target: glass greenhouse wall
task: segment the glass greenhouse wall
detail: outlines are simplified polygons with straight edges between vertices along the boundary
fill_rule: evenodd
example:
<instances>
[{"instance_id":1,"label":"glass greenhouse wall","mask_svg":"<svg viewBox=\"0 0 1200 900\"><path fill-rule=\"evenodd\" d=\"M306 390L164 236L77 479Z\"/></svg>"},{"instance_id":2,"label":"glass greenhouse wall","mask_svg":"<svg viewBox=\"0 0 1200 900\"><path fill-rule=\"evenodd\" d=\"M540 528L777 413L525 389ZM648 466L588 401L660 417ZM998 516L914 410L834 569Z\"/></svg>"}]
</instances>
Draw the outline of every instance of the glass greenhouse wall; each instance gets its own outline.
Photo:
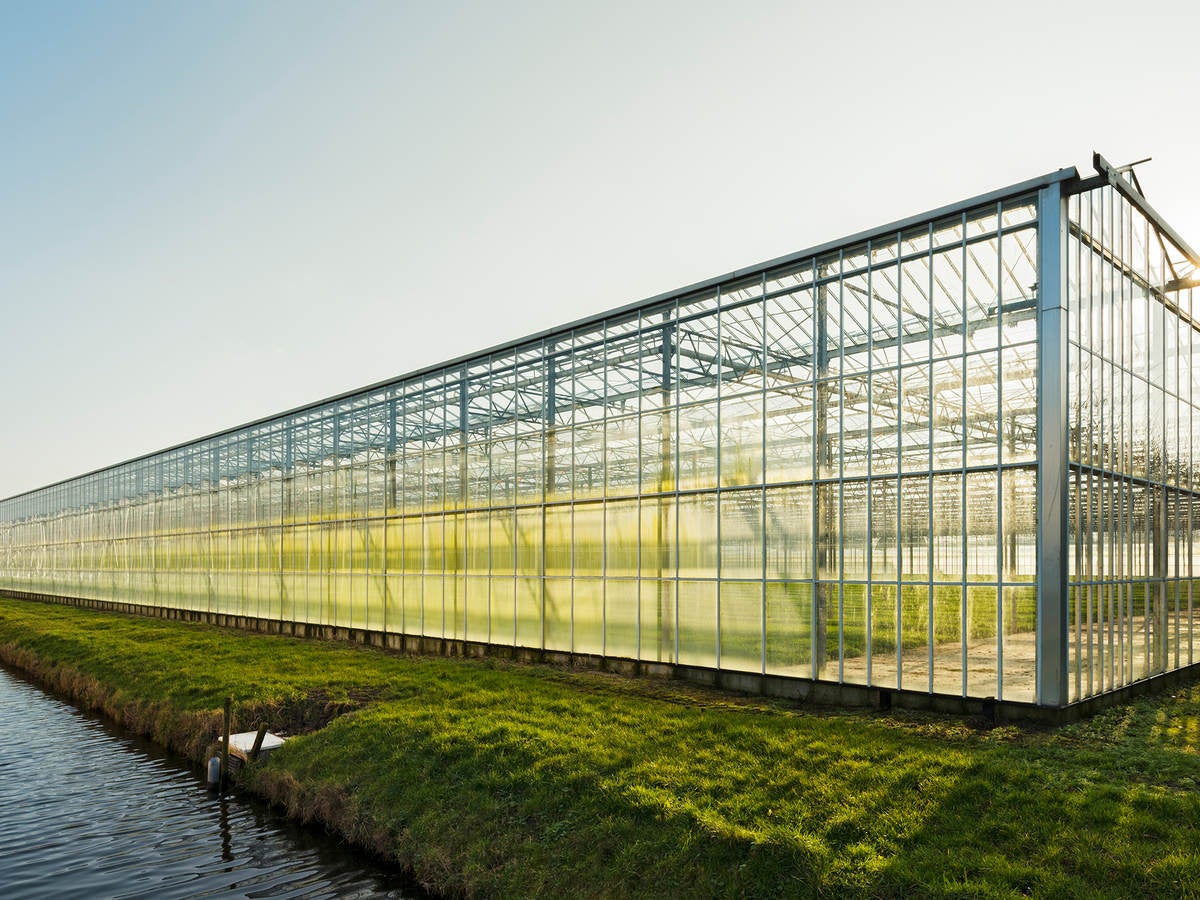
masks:
<instances>
[{"instance_id":1,"label":"glass greenhouse wall","mask_svg":"<svg viewBox=\"0 0 1200 900\"><path fill-rule=\"evenodd\" d=\"M1069 575L1070 698L1082 698L1197 662L1195 605L1200 605L1200 590L1192 591L1200 571L1200 413L1200 327L1193 315L1194 277L1180 278L1180 269L1194 271L1194 253L1180 251L1135 202L1110 186L1077 194L1070 198L1068 228L1070 496Z\"/></svg>"},{"instance_id":2,"label":"glass greenhouse wall","mask_svg":"<svg viewBox=\"0 0 1200 900\"><path fill-rule=\"evenodd\" d=\"M1192 543L1200 523L1191 474L1192 434L1200 450L1200 389L1192 364L1191 251L1143 200L1132 176L1097 160L1096 178L1066 170L417 373L0 501L0 591L119 602L940 694L1062 706L1193 662Z\"/></svg>"}]
</instances>

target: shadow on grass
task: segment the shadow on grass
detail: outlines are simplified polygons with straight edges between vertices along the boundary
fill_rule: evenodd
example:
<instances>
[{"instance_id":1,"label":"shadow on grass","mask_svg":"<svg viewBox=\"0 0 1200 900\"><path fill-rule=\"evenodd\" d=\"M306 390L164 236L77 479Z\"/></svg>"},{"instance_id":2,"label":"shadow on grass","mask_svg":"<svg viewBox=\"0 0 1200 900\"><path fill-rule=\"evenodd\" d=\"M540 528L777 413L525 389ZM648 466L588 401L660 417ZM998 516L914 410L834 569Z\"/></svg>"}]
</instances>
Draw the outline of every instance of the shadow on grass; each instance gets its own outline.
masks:
<instances>
[{"instance_id":1,"label":"shadow on grass","mask_svg":"<svg viewBox=\"0 0 1200 900\"><path fill-rule=\"evenodd\" d=\"M1115 708L1085 722L1049 733L999 729L983 737L971 765L898 849L869 892L889 897L910 894L983 895L1200 897L1200 800L1194 787L1200 782L1200 756L1196 755L1200 704L1200 689L1193 687L1174 696Z\"/></svg>"}]
</instances>

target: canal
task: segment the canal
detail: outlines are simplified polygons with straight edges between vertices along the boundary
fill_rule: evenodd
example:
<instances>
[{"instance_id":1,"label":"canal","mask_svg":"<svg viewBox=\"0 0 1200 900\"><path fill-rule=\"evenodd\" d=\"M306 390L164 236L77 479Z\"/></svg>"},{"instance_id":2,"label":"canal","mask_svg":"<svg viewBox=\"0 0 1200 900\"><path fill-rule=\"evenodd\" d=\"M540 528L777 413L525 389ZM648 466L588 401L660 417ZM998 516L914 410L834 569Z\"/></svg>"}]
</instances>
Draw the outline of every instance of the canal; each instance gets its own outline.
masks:
<instances>
[{"instance_id":1,"label":"canal","mask_svg":"<svg viewBox=\"0 0 1200 900\"><path fill-rule=\"evenodd\" d=\"M14 672L0 667L0 894L5 898L196 897L299 898L422 897L400 874L351 851L318 831L298 826L261 803L238 796L219 797L206 789L202 775L155 745L132 736L49 695Z\"/></svg>"}]
</instances>

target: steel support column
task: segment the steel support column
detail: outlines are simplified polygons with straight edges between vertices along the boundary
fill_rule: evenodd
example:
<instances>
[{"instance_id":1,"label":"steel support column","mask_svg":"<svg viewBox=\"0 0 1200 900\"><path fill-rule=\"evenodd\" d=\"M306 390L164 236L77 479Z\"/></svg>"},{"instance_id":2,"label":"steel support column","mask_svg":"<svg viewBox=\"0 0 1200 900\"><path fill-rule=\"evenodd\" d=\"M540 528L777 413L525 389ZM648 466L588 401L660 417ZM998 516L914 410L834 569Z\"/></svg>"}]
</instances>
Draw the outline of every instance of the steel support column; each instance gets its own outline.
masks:
<instances>
[{"instance_id":1,"label":"steel support column","mask_svg":"<svg viewBox=\"0 0 1200 900\"><path fill-rule=\"evenodd\" d=\"M1066 200L1060 181L1038 190L1038 472L1037 511L1038 528L1036 701L1041 706L1062 707L1068 703L1067 654L1068 615L1067 561L1068 519L1068 409L1067 342L1068 334L1066 242L1068 238Z\"/></svg>"}]
</instances>

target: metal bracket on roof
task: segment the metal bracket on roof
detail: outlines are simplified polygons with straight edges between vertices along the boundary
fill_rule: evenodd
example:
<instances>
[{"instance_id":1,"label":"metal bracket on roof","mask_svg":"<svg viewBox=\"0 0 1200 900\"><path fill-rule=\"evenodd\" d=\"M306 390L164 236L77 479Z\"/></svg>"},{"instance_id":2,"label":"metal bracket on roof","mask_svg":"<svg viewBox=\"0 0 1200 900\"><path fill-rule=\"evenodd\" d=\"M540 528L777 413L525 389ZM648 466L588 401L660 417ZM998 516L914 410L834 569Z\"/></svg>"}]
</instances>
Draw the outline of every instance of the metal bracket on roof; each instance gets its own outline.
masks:
<instances>
[{"instance_id":1,"label":"metal bracket on roof","mask_svg":"<svg viewBox=\"0 0 1200 900\"><path fill-rule=\"evenodd\" d=\"M1145 193L1136 174L1135 167L1144 163L1152 161L1152 157L1147 157L1142 159L1122 166L1114 167L1114 170L1120 175L1128 175L1130 180L1137 191L1144 197Z\"/></svg>"},{"instance_id":2,"label":"metal bracket on roof","mask_svg":"<svg viewBox=\"0 0 1200 900\"><path fill-rule=\"evenodd\" d=\"M1140 211L1151 223L1159 235L1169 240L1196 268L1200 270L1200 256L1150 204L1141 191L1132 172L1133 167L1146 160L1120 167L1113 166L1099 152L1093 152L1093 165L1099 175L1107 179L1108 183ZM1194 273L1185 280L1195 283ZM1131 175L1132 181L1124 177L1127 172ZM1177 277L1171 284L1182 281ZM1164 290L1175 289L1168 286Z\"/></svg>"}]
</instances>

